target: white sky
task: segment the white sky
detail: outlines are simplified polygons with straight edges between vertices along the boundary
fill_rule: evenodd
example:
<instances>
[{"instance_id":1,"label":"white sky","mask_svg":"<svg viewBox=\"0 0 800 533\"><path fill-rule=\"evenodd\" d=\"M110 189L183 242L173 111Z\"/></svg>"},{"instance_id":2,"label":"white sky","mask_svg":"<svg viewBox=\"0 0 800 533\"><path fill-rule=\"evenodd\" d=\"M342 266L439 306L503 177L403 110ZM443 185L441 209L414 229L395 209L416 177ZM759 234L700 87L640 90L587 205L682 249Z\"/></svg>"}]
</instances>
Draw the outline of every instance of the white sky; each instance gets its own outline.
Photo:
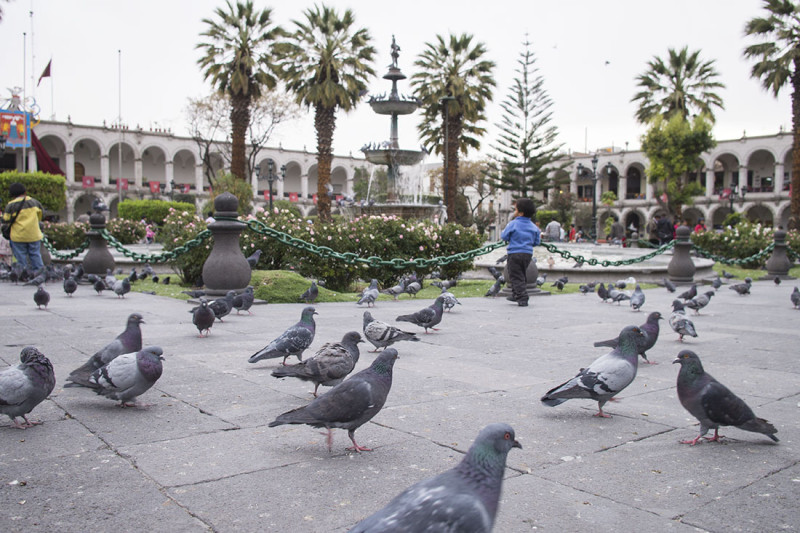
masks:
<instances>
[{"instance_id":1,"label":"white sky","mask_svg":"<svg viewBox=\"0 0 800 533\"><path fill-rule=\"evenodd\" d=\"M368 27L378 52L374 67L378 75L369 88L374 95L389 91L389 82L381 78L391 61L389 47L394 33L401 49L399 63L407 77L414 73L413 62L425 43L434 41L436 34L470 33L488 46L488 58L497 63L495 98L489 109L489 135L482 140L484 153L491 149L493 126L501 118L499 103L507 94L526 33L537 59L537 66L553 103L553 119L565 148L578 152L613 145L635 149L644 130L633 119L636 106L629 101L636 91L634 77L646 70L646 62L655 56L666 57L668 48L701 49L701 59L714 61L726 88L719 91L727 109L718 112L714 136L719 140L778 133L779 127L791 130L790 92L784 90L777 100L749 75L751 64L741 56L747 43L743 31L746 20L765 14L760 0L559 0L483 1L459 0L400 0L392 3L378 0L328 1L339 10L351 7L359 27ZM10 96L10 87L26 84L28 97L34 91L43 118L70 119L75 123L93 125L114 122L120 114L128 126L171 128L178 135L186 134L186 99L206 96L211 90L197 67L199 34L205 29L200 19L210 17L223 0L12 0L2 4L4 16L0 26L0 101ZM389 119L374 114L365 102L350 114L338 113L334 142L334 153L360 155L359 148L368 142L388 139ZM316 148L311 112L306 117L283 127L268 144L293 149ZM288 29L312 1L277 0L270 2L255 1L258 7L272 6L274 20ZM417 149L417 114L400 118L400 147ZM52 75L34 89L37 79L52 57ZM408 82L400 82L400 93L412 93ZM24 76L23 56L28 70Z\"/></svg>"}]
</instances>

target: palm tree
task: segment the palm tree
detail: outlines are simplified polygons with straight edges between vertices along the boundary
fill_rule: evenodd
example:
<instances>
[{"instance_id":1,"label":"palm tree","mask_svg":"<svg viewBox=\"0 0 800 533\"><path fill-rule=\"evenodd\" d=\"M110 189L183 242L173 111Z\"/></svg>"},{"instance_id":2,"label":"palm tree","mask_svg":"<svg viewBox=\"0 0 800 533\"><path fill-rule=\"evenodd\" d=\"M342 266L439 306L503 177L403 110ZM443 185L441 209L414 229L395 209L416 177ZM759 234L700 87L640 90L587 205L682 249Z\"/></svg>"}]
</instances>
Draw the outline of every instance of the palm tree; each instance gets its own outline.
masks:
<instances>
[{"instance_id":1,"label":"palm tree","mask_svg":"<svg viewBox=\"0 0 800 533\"><path fill-rule=\"evenodd\" d=\"M458 36L451 34L447 39L437 34L435 43L428 43L414 64L420 70L412 76L411 86L415 88L415 96L422 101L423 119L418 128L426 149L443 154L446 171L444 178L445 201L449 218L454 220L455 214L459 152L466 154L469 148L480 149L479 137L485 133L485 129L477 125L485 119L485 107L492 97L492 89L496 84L492 74L496 63L485 59L486 49L483 43L473 44L473 35L463 34Z\"/></svg>"},{"instance_id":2,"label":"palm tree","mask_svg":"<svg viewBox=\"0 0 800 533\"><path fill-rule=\"evenodd\" d=\"M280 27L272 24L271 9L255 10L252 1L238 2L234 5L228 0L225 8L220 7L215 10L216 20L202 19L208 28L200 35L209 39L195 47L202 50L205 55L197 62L203 70L204 79L209 80L220 94L229 94L231 101L230 117L231 125L231 171L238 179L247 179L246 148L246 135L250 120L251 103L261 97L264 88L271 89L275 87L276 81L270 61L272 44L283 32Z\"/></svg>"},{"instance_id":3,"label":"palm tree","mask_svg":"<svg viewBox=\"0 0 800 533\"><path fill-rule=\"evenodd\" d=\"M290 91L294 93L298 104L314 108L317 139L318 185L318 212L321 220L331 220L331 199L328 193L332 159L332 145L337 109L351 111L366 92L368 79L375 74L371 66L375 50L370 44L371 38L367 29L352 29L355 22L353 11L346 9L341 16L331 7L318 5L305 11L305 21L294 21L295 31L275 47L281 77Z\"/></svg>"},{"instance_id":4,"label":"palm tree","mask_svg":"<svg viewBox=\"0 0 800 533\"><path fill-rule=\"evenodd\" d=\"M689 52L687 46L678 52L673 48L668 49L669 58L666 62L657 56L648 62L648 71L636 77L637 84L642 90L634 95L630 102L639 101L639 108L636 113L636 119L643 124L650 122L655 116L660 115L667 119L677 113L688 119L690 114L696 115L705 114L713 121L714 117L712 107L724 108L722 100L713 90L726 87L715 79L720 76L714 67L714 60L702 61L699 56L700 51Z\"/></svg>"},{"instance_id":5,"label":"palm tree","mask_svg":"<svg viewBox=\"0 0 800 533\"><path fill-rule=\"evenodd\" d=\"M791 87L793 147L792 152L792 171L791 216L788 225L789 229L800 229L800 6L789 0L764 0L764 7L770 15L766 17L757 17L746 23L745 30L746 35L758 37L766 41L746 47L744 51L745 56L755 61L751 71L752 77L761 79L763 87L777 96L780 90L787 85Z\"/></svg>"}]
</instances>

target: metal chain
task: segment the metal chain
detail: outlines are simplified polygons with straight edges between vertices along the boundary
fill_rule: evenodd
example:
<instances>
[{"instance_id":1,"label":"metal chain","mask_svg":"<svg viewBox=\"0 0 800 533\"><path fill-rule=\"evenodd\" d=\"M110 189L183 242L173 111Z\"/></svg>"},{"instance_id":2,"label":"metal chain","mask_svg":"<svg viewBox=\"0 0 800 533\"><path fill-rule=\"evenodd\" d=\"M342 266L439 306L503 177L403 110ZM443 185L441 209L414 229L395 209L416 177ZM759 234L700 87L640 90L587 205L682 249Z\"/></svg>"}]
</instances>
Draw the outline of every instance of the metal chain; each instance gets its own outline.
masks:
<instances>
[{"instance_id":1,"label":"metal chain","mask_svg":"<svg viewBox=\"0 0 800 533\"><path fill-rule=\"evenodd\" d=\"M739 259L733 259L713 254L713 253L693 244L694 250L700 255L706 258L714 260L714 261L729 265L741 265L759 260L768 254L771 253L774 247L774 242L772 242L761 251L748 257Z\"/></svg>"},{"instance_id":2,"label":"metal chain","mask_svg":"<svg viewBox=\"0 0 800 533\"><path fill-rule=\"evenodd\" d=\"M794 261L800 261L800 253L794 251L791 247L787 246L787 255Z\"/></svg>"},{"instance_id":3,"label":"metal chain","mask_svg":"<svg viewBox=\"0 0 800 533\"><path fill-rule=\"evenodd\" d=\"M200 245L213 234L207 229L202 231L192 239L188 241L184 244L171 250L156 254L144 254L131 251L127 249L109 233L107 229L103 229L99 232L109 244L124 255L131 258L137 262L162 263L177 259L181 255Z\"/></svg>"},{"instance_id":4,"label":"metal chain","mask_svg":"<svg viewBox=\"0 0 800 533\"><path fill-rule=\"evenodd\" d=\"M650 259L667 251L675 245L673 240L648 254L635 258L616 261L604 260L598 260L594 258L587 259L583 256L579 254L574 255L568 251L564 250L560 250L554 245L542 242L541 246L548 250L549 252L561 255L565 259L573 259L576 263L583 264L583 263L594 266L599 265L603 267L629 265L639 263Z\"/></svg>"},{"instance_id":5,"label":"metal chain","mask_svg":"<svg viewBox=\"0 0 800 533\"><path fill-rule=\"evenodd\" d=\"M59 259L63 260L67 260L72 259L76 257L81 253L89 247L90 241L87 239L77 248L71 252L68 253L60 252L54 248L45 235L42 240L45 247L51 255Z\"/></svg>"}]
</instances>

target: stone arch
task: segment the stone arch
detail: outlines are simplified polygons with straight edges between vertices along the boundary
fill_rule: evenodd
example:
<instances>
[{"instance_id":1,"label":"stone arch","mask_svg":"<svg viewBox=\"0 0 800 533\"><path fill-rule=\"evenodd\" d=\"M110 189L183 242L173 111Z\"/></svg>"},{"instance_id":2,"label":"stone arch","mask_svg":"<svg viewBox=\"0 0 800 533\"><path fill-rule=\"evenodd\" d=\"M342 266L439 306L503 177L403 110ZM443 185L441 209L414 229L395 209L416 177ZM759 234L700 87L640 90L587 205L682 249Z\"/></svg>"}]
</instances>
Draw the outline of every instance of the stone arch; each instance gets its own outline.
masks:
<instances>
[{"instance_id":1,"label":"stone arch","mask_svg":"<svg viewBox=\"0 0 800 533\"><path fill-rule=\"evenodd\" d=\"M706 219L706 215L703 210L703 209L697 206L688 206L682 210L682 219L688 222L689 227L692 228L698 223L699 219ZM705 225L708 227L708 224Z\"/></svg>"},{"instance_id":2,"label":"stone arch","mask_svg":"<svg viewBox=\"0 0 800 533\"><path fill-rule=\"evenodd\" d=\"M730 207L726 204L718 204L711 207L706 218L706 225L708 229L717 228L721 228L724 220L731 212Z\"/></svg>"},{"instance_id":3,"label":"stone arch","mask_svg":"<svg viewBox=\"0 0 800 533\"><path fill-rule=\"evenodd\" d=\"M786 201L777 206L776 211L776 215L775 219L776 223L776 227L780 227L785 230L788 226L789 219L791 215L790 202Z\"/></svg>"},{"instance_id":4,"label":"stone arch","mask_svg":"<svg viewBox=\"0 0 800 533\"><path fill-rule=\"evenodd\" d=\"M197 161L195 154L190 149L178 149L173 156L173 178L177 186L188 185L194 190L195 184L195 180Z\"/></svg>"},{"instance_id":5,"label":"stone arch","mask_svg":"<svg viewBox=\"0 0 800 533\"><path fill-rule=\"evenodd\" d=\"M646 195L646 179L644 170L644 166L640 163L634 163L625 168L626 184L626 191L621 191L625 196L617 196L626 199L644 199Z\"/></svg>"},{"instance_id":6,"label":"stone arch","mask_svg":"<svg viewBox=\"0 0 800 533\"><path fill-rule=\"evenodd\" d=\"M283 184L284 197L291 199L296 196L299 201L302 191L302 167L297 161L290 161L286 163L286 175Z\"/></svg>"},{"instance_id":7,"label":"stone arch","mask_svg":"<svg viewBox=\"0 0 800 533\"><path fill-rule=\"evenodd\" d=\"M160 183L166 184L166 173L167 153L160 145L150 145L143 149L141 157L142 163L142 181L145 186L150 182L156 181Z\"/></svg>"},{"instance_id":8,"label":"stone arch","mask_svg":"<svg viewBox=\"0 0 800 533\"><path fill-rule=\"evenodd\" d=\"M39 139L44 149L54 162L62 171L67 172L66 165L66 158L67 144L59 135L51 134L46 134Z\"/></svg>"},{"instance_id":9,"label":"stone arch","mask_svg":"<svg viewBox=\"0 0 800 533\"><path fill-rule=\"evenodd\" d=\"M83 168L80 177L87 176L95 177L99 180L101 173L101 163L100 159L103 152L99 141L91 137L83 137L75 141L73 148L73 152L75 157L75 161L81 161ZM76 181L79 180L78 173L77 162L75 171Z\"/></svg>"},{"instance_id":10,"label":"stone arch","mask_svg":"<svg viewBox=\"0 0 800 533\"><path fill-rule=\"evenodd\" d=\"M95 199L102 198L101 194L92 193L94 192L84 191L76 196L73 202L73 212L76 218L81 215L91 211L92 204Z\"/></svg>"},{"instance_id":11,"label":"stone arch","mask_svg":"<svg viewBox=\"0 0 800 533\"><path fill-rule=\"evenodd\" d=\"M709 159L714 170L714 188L715 194L719 194L722 190L731 188L734 184L738 184L740 167L742 166L741 161L737 155L729 151L724 151Z\"/></svg>"},{"instance_id":12,"label":"stone arch","mask_svg":"<svg viewBox=\"0 0 800 533\"><path fill-rule=\"evenodd\" d=\"M225 170L225 160L223 155L219 152L213 152L208 154L208 162L209 168L205 169L206 171L203 176L203 186L204 190L210 187L209 172L211 176L216 177L220 171Z\"/></svg>"},{"instance_id":13,"label":"stone arch","mask_svg":"<svg viewBox=\"0 0 800 533\"><path fill-rule=\"evenodd\" d=\"M771 206L760 202L751 205L743 210L744 215L749 221L761 223L764 226L771 227L775 226L776 215Z\"/></svg>"},{"instance_id":14,"label":"stone arch","mask_svg":"<svg viewBox=\"0 0 800 533\"><path fill-rule=\"evenodd\" d=\"M347 170L341 166L336 166L331 170L330 182L333 188L334 196L345 196L348 192L347 181L348 179Z\"/></svg>"},{"instance_id":15,"label":"stone arch","mask_svg":"<svg viewBox=\"0 0 800 533\"><path fill-rule=\"evenodd\" d=\"M644 212L638 209L630 208L629 209L623 210L621 216L621 220L626 229L626 233L630 234L635 231L642 235L646 226L647 218Z\"/></svg>"},{"instance_id":16,"label":"stone arch","mask_svg":"<svg viewBox=\"0 0 800 533\"><path fill-rule=\"evenodd\" d=\"M774 154L771 150L764 148L759 148L750 151L745 161L747 170L747 186L749 191L756 192L770 192L773 190L775 181L775 167L776 159Z\"/></svg>"},{"instance_id":17,"label":"stone arch","mask_svg":"<svg viewBox=\"0 0 800 533\"><path fill-rule=\"evenodd\" d=\"M119 142L113 143L109 148L108 154L109 158L109 182L112 186L116 186L118 178L127 179L130 185L134 183L136 151L133 146L123 141L121 145L122 154L121 169L120 168L119 150L120 146Z\"/></svg>"}]
</instances>

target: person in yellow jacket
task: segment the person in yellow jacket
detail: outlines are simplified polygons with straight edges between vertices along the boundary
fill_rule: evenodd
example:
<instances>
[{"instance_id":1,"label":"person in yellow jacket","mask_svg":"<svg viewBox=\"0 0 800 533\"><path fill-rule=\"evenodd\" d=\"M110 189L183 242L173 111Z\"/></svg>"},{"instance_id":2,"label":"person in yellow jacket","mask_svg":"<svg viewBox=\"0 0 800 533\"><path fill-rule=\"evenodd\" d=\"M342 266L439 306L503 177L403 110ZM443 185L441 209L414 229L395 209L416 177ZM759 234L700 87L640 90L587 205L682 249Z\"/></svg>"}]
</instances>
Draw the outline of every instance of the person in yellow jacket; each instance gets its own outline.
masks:
<instances>
[{"instance_id":1,"label":"person in yellow jacket","mask_svg":"<svg viewBox=\"0 0 800 533\"><path fill-rule=\"evenodd\" d=\"M15 219L11 227L10 240L12 251L16 259L21 265L26 266L34 272L44 267L40 249L43 236L40 227L40 222L43 217L43 208L39 201L27 195L25 186L20 183L12 183L9 187L9 192L12 199L6 206L3 213L3 221L8 222Z\"/></svg>"}]
</instances>

